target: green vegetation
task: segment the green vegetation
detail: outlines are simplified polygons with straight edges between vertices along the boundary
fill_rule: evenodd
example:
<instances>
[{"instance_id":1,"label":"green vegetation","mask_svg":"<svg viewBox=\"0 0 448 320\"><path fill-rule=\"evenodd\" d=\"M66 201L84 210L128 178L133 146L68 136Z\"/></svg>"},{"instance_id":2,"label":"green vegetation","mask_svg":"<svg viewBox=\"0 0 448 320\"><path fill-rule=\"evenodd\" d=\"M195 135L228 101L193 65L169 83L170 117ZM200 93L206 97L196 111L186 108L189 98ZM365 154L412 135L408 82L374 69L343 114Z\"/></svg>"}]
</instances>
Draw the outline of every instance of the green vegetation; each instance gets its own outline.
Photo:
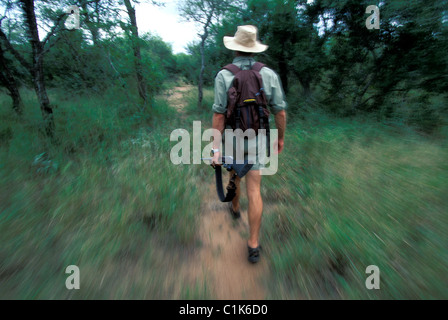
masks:
<instances>
[{"instance_id":1,"label":"green vegetation","mask_svg":"<svg viewBox=\"0 0 448 320\"><path fill-rule=\"evenodd\" d=\"M162 100L157 100L151 113L131 113L132 107L123 95L113 94L110 99L92 96L87 98L69 99L56 92L52 97L59 104L56 113L57 142L49 143L48 138L38 135L40 121L36 101L26 93L24 119L19 119L7 109L2 109L0 131L1 140L0 153L0 240L2 244L0 251L0 298L42 299L85 298L172 298L176 296L196 294L197 288L175 287L181 280L176 274L174 261L182 261L183 250L176 250L176 255L167 253L174 248L194 245L197 219L197 204L201 202L200 192L196 183L196 168L192 166L173 166L169 160L169 133L180 124L173 120L176 112ZM65 289L65 267L73 263L82 269L83 290L72 292Z\"/></svg>"},{"instance_id":2,"label":"green vegetation","mask_svg":"<svg viewBox=\"0 0 448 320\"><path fill-rule=\"evenodd\" d=\"M170 161L170 133L179 127L190 131L193 120L202 120L203 130L210 125L214 75L234 57L222 44L223 36L233 36L238 25L253 24L259 27L260 40L270 46L268 51L255 57L279 73L287 95L288 111L287 135L278 173L264 178L262 190L265 208L261 239L270 271L265 284L271 299L321 298L326 299L447 299L447 282L448 134L448 55L447 0L377 1L381 14L381 29L367 30L365 9L373 1L239 0L230 1L194 0L187 6L190 19L203 22L211 6L217 10L197 42L188 45L187 54L173 54L171 46L155 35L138 33L134 1L0 0L0 244L0 299L174 299L213 299L213 287L184 270L201 244L198 235L201 203L211 172L206 166L174 166ZM65 268L73 263L82 269L82 291L70 291L65 288ZM180 84L203 87L203 94L194 89L184 98L182 110L168 101L168 92ZM381 290L365 290L366 266L377 265L381 272ZM79 31L62 27L67 15L63 9L75 3L81 10ZM36 32L43 25L50 34Z\"/></svg>"},{"instance_id":3,"label":"green vegetation","mask_svg":"<svg viewBox=\"0 0 448 320\"><path fill-rule=\"evenodd\" d=\"M448 203L446 196L448 176L446 139L440 140L420 136L404 127L394 127L357 119L351 121L329 118L322 114L314 114L301 121L289 125L285 153L281 155L278 175L265 178L263 192L267 207L273 210L266 212L263 229L272 267L272 278L270 284L273 298L414 299L439 299L447 296L445 271L448 264L447 245L447 221L446 210ZM377 265L381 272L381 290L366 290L365 281L368 275L364 272L369 265Z\"/></svg>"},{"instance_id":4,"label":"green vegetation","mask_svg":"<svg viewBox=\"0 0 448 320\"><path fill-rule=\"evenodd\" d=\"M261 238L270 266L270 275L265 284L272 299L440 299L447 296L445 270L448 263L447 245L448 222L446 213L448 184L448 149L446 128L431 136L417 132L413 128L401 123L383 123L363 117L343 119L317 111L308 111L289 119L284 151L279 158L278 174L263 177L262 188L265 209L261 234ZM381 272L381 290L366 290L366 267L377 264ZM211 115L200 113L202 121L206 123ZM242 206L247 210L247 198L243 195ZM196 107L194 98L190 103L190 111ZM206 97L213 92L205 91Z\"/></svg>"}]
</instances>

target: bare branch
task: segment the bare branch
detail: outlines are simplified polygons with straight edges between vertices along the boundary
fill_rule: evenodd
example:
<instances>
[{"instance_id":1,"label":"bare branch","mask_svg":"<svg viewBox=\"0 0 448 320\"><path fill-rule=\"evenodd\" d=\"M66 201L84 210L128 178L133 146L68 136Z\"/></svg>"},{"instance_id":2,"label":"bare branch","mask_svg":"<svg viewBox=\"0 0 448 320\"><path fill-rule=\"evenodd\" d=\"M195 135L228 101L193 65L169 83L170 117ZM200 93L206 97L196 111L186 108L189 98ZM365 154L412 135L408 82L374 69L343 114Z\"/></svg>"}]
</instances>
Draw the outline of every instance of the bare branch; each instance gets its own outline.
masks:
<instances>
[{"instance_id":1,"label":"bare branch","mask_svg":"<svg viewBox=\"0 0 448 320\"><path fill-rule=\"evenodd\" d=\"M21 64L28 70L32 70L32 68L31 66L18 51L14 49L7 37L6 35L1 28L1 23L0 26L0 39L5 46L5 47Z\"/></svg>"},{"instance_id":2,"label":"bare branch","mask_svg":"<svg viewBox=\"0 0 448 320\"><path fill-rule=\"evenodd\" d=\"M55 38L57 39L51 43L50 44L47 48L44 48L44 49L41 54L42 55L39 55L38 59L39 59L47 53L54 45L60 41L61 37L57 37L59 38Z\"/></svg>"},{"instance_id":3,"label":"bare branch","mask_svg":"<svg viewBox=\"0 0 448 320\"><path fill-rule=\"evenodd\" d=\"M58 16L54 25L43 40L42 43L43 46L45 46L45 45L48 41L54 34L55 33L57 28L58 28L60 23L67 14L68 13L64 13Z\"/></svg>"}]
</instances>

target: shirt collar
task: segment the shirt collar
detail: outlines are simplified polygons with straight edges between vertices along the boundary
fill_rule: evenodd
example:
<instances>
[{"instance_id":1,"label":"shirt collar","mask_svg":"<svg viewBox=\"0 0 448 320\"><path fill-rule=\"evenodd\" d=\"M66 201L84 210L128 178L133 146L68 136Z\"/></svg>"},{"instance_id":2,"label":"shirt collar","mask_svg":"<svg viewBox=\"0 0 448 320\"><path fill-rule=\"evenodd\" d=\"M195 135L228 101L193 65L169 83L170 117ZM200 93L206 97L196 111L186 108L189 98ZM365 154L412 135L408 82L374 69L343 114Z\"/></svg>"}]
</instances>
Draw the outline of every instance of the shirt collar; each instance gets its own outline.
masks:
<instances>
[{"instance_id":1,"label":"shirt collar","mask_svg":"<svg viewBox=\"0 0 448 320\"><path fill-rule=\"evenodd\" d=\"M253 57L249 57L237 56L239 57L235 57L233 61L233 64L242 65L253 65L251 64L255 63L255 59Z\"/></svg>"}]
</instances>

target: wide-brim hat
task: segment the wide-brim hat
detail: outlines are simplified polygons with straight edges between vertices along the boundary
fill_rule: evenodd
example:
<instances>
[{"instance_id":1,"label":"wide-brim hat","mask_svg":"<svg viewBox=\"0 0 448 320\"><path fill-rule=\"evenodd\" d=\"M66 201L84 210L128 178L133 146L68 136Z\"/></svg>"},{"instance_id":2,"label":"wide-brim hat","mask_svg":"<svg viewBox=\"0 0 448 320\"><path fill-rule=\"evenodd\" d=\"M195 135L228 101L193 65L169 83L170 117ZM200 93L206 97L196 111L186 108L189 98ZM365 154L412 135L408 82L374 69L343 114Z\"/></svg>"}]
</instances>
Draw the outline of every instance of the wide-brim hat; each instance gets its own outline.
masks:
<instances>
[{"instance_id":1,"label":"wide-brim hat","mask_svg":"<svg viewBox=\"0 0 448 320\"><path fill-rule=\"evenodd\" d=\"M237 32L236 32L234 37L226 36L223 38L224 46L228 49L235 51L238 51L252 53L259 53L264 51L268 49L268 46L263 44L258 41L257 37L258 31L257 27L250 25L246 25L242 26L238 26Z\"/></svg>"}]
</instances>

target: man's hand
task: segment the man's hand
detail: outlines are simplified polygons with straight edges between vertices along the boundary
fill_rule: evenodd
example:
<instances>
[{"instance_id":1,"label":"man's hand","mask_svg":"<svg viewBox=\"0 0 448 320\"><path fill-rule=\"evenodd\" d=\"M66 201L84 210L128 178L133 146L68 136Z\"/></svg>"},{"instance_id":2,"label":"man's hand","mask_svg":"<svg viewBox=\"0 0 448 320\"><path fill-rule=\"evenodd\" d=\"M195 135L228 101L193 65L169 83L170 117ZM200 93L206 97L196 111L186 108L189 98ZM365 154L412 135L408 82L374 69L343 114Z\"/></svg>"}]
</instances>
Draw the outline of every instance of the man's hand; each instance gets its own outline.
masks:
<instances>
[{"instance_id":1,"label":"man's hand","mask_svg":"<svg viewBox=\"0 0 448 320\"><path fill-rule=\"evenodd\" d=\"M283 151L284 145L284 139L277 139L274 144L274 150L275 154L279 154Z\"/></svg>"},{"instance_id":2,"label":"man's hand","mask_svg":"<svg viewBox=\"0 0 448 320\"><path fill-rule=\"evenodd\" d=\"M212 128L215 129L214 138L213 136L214 142L214 149L218 149L220 145L222 137L223 136L221 136L224 131L225 127L225 114L215 113L213 115L212 124ZM215 153L214 152L211 165L214 167L217 166L221 166L221 156L219 151ZM218 135L215 133L219 132L220 134Z\"/></svg>"},{"instance_id":3,"label":"man's hand","mask_svg":"<svg viewBox=\"0 0 448 320\"><path fill-rule=\"evenodd\" d=\"M214 168L216 166L220 166L222 165L221 160L220 152L218 151L213 154L213 158L212 159L211 164Z\"/></svg>"},{"instance_id":4,"label":"man's hand","mask_svg":"<svg viewBox=\"0 0 448 320\"><path fill-rule=\"evenodd\" d=\"M276 126L278 130L278 139L275 141L274 146L274 152L277 154L281 153L283 149L284 145L284 138L286 126L286 112L283 110L278 112L275 116L275 120Z\"/></svg>"}]
</instances>

